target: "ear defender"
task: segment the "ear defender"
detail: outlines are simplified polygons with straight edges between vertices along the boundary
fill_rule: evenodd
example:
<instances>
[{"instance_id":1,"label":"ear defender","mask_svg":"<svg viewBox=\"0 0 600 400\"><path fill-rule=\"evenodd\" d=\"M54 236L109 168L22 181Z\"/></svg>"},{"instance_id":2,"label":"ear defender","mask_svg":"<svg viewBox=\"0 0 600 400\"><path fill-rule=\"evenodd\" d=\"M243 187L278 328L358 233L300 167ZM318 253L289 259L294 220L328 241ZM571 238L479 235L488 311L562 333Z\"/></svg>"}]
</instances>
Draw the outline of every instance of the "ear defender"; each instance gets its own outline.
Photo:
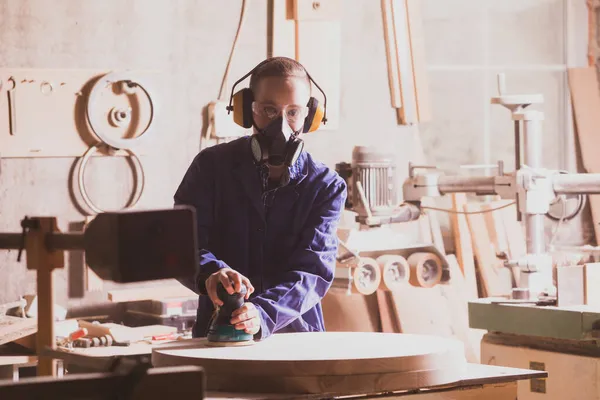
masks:
<instances>
[{"instance_id":1,"label":"ear defender","mask_svg":"<svg viewBox=\"0 0 600 400\"><path fill-rule=\"evenodd\" d=\"M245 88L239 91L234 94L235 87L242 81L252 74L260 67L272 59L266 59L233 84L229 104L226 108L229 112L233 112L233 119L236 124L244 128L251 128L253 124L252 102L255 100L251 89ZM317 98L311 97L307 105L309 110L304 122L303 129L304 133L316 131L321 123L326 124L327 120L326 113L327 103L327 99L326 95L319 85L313 80L309 73L305 70L308 78L317 88L323 94L324 102L322 108Z\"/></svg>"},{"instance_id":2,"label":"ear defender","mask_svg":"<svg viewBox=\"0 0 600 400\"><path fill-rule=\"evenodd\" d=\"M303 130L304 133L312 132L318 129L324 118L324 111L319 102L315 97L311 97L307 105L308 109L308 113L305 119Z\"/></svg>"},{"instance_id":3,"label":"ear defender","mask_svg":"<svg viewBox=\"0 0 600 400\"><path fill-rule=\"evenodd\" d=\"M248 88L244 88L233 95L233 119L235 123L244 128L251 128L253 123L252 110L252 103L254 99L252 91Z\"/></svg>"}]
</instances>

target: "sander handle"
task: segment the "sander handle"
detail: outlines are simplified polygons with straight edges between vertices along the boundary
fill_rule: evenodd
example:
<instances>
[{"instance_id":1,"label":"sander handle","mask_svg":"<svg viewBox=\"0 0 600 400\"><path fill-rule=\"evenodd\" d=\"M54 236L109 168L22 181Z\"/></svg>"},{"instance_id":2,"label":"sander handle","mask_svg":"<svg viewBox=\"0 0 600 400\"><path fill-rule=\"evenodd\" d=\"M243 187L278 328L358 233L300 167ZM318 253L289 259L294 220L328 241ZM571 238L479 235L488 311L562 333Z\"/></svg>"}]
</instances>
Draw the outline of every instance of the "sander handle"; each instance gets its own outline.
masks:
<instances>
[{"instance_id":1,"label":"sander handle","mask_svg":"<svg viewBox=\"0 0 600 400\"><path fill-rule=\"evenodd\" d=\"M247 293L247 288L245 284L241 282L241 288L239 292L234 292L233 294L229 294L226 290L223 284L219 281L217 288L217 296L223 303L222 309L230 314L235 310L241 307L244 303L244 299Z\"/></svg>"}]
</instances>

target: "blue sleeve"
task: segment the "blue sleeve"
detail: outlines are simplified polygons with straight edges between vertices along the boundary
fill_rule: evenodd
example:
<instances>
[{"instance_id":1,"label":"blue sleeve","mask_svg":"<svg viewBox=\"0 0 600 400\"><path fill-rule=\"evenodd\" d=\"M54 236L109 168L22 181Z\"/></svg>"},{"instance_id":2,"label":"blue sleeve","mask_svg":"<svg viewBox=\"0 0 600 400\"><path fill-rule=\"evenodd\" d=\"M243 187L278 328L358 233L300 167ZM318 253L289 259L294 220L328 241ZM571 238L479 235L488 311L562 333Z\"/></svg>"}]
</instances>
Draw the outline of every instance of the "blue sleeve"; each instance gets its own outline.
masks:
<instances>
[{"instance_id":1,"label":"blue sleeve","mask_svg":"<svg viewBox=\"0 0 600 400\"><path fill-rule=\"evenodd\" d=\"M337 236L337 228L346 199L346 184L342 179L334 181L318 195L300 236L299 243L289 259L289 263L278 284L266 290L250 300L259 311L261 318L261 328L255 338L259 340L264 339L289 324L319 303L331 286L334 276L338 243Z\"/></svg>"},{"instance_id":2,"label":"blue sleeve","mask_svg":"<svg viewBox=\"0 0 600 400\"><path fill-rule=\"evenodd\" d=\"M196 209L199 264L193 276L179 280L182 284L195 292L206 295L205 280L213 273L222 268L229 267L226 263L218 259L207 249L210 239L210 234L214 221L214 208L215 188L214 175L215 171L213 157L209 151L204 150L197 155L188 169L174 196L174 205L190 205Z\"/></svg>"}]
</instances>

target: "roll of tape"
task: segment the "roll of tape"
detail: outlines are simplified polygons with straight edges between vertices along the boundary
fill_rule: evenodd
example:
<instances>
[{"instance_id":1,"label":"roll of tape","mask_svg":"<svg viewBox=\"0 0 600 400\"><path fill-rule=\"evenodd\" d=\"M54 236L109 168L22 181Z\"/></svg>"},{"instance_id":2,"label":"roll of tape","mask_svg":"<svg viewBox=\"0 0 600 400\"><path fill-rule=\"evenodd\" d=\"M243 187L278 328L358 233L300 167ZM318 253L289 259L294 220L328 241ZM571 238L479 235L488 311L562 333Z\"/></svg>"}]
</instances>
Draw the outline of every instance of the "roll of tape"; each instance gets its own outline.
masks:
<instances>
[{"instance_id":1,"label":"roll of tape","mask_svg":"<svg viewBox=\"0 0 600 400\"><path fill-rule=\"evenodd\" d=\"M141 145L150 137L153 130L153 124L156 113L156 101L151 98L152 89L150 90L151 85L147 82L140 83L139 77L134 76L133 72L112 72L103 76L95 83L90 92L87 103L86 112L87 119L92 132L97 138L106 144L116 149L129 150ZM124 85L133 86L141 89L147 97L150 104L150 118L145 128L142 133L132 138L120 138L112 137L100 128L102 125L101 120L111 112L110 109L107 113L101 112L95 108L102 91L113 84L121 81ZM134 93L130 89L127 93ZM136 90L135 93L141 92Z\"/></svg>"},{"instance_id":2,"label":"roll of tape","mask_svg":"<svg viewBox=\"0 0 600 400\"><path fill-rule=\"evenodd\" d=\"M366 257L361 257L357 266L353 268L352 274L354 290L359 293L365 295L373 294L379 286L381 282L381 270L376 260Z\"/></svg>"},{"instance_id":3,"label":"roll of tape","mask_svg":"<svg viewBox=\"0 0 600 400\"><path fill-rule=\"evenodd\" d=\"M410 277L409 281L412 286L430 288L440 283L443 275L443 266L442 262L438 256L432 253L424 252L417 252L410 255L407 260L410 267Z\"/></svg>"},{"instance_id":4,"label":"roll of tape","mask_svg":"<svg viewBox=\"0 0 600 400\"><path fill-rule=\"evenodd\" d=\"M411 274L410 266L408 262L404 257L397 255L382 255L377 258L377 262L381 269L382 281L381 283L384 290L391 291L399 290L403 285L408 284Z\"/></svg>"}]
</instances>

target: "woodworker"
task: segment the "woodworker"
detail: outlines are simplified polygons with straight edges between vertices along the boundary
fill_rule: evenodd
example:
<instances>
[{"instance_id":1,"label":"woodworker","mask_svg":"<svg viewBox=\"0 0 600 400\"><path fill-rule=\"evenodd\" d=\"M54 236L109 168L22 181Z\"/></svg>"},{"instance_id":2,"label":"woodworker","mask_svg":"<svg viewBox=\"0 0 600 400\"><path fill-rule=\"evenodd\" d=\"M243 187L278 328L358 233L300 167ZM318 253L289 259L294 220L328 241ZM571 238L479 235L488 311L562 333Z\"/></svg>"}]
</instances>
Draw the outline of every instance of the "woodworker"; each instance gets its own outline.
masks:
<instances>
[{"instance_id":1,"label":"woodworker","mask_svg":"<svg viewBox=\"0 0 600 400\"><path fill-rule=\"evenodd\" d=\"M221 281L230 294L238 290L242 281L248 288L245 305L235 312L232 321L236 328L254 335L255 340L262 340L277 332L324 331L321 303L333 280L337 253L337 227L347 195L345 182L336 172L316 160L305 150L294 151L293 143L298 141L311 110L308 106L312 88L311 81L304 67L293 59L276 57L259 64L250 77L252 135L210 147L199 152L185 174L174 196L175 205L194 205L197 215L200 262L192 283L186 284L200 295L196 321L193 331L193 337L205 337L215 305L221 305L216 293L217 282Z\"/></svg>"}]
</instances>

